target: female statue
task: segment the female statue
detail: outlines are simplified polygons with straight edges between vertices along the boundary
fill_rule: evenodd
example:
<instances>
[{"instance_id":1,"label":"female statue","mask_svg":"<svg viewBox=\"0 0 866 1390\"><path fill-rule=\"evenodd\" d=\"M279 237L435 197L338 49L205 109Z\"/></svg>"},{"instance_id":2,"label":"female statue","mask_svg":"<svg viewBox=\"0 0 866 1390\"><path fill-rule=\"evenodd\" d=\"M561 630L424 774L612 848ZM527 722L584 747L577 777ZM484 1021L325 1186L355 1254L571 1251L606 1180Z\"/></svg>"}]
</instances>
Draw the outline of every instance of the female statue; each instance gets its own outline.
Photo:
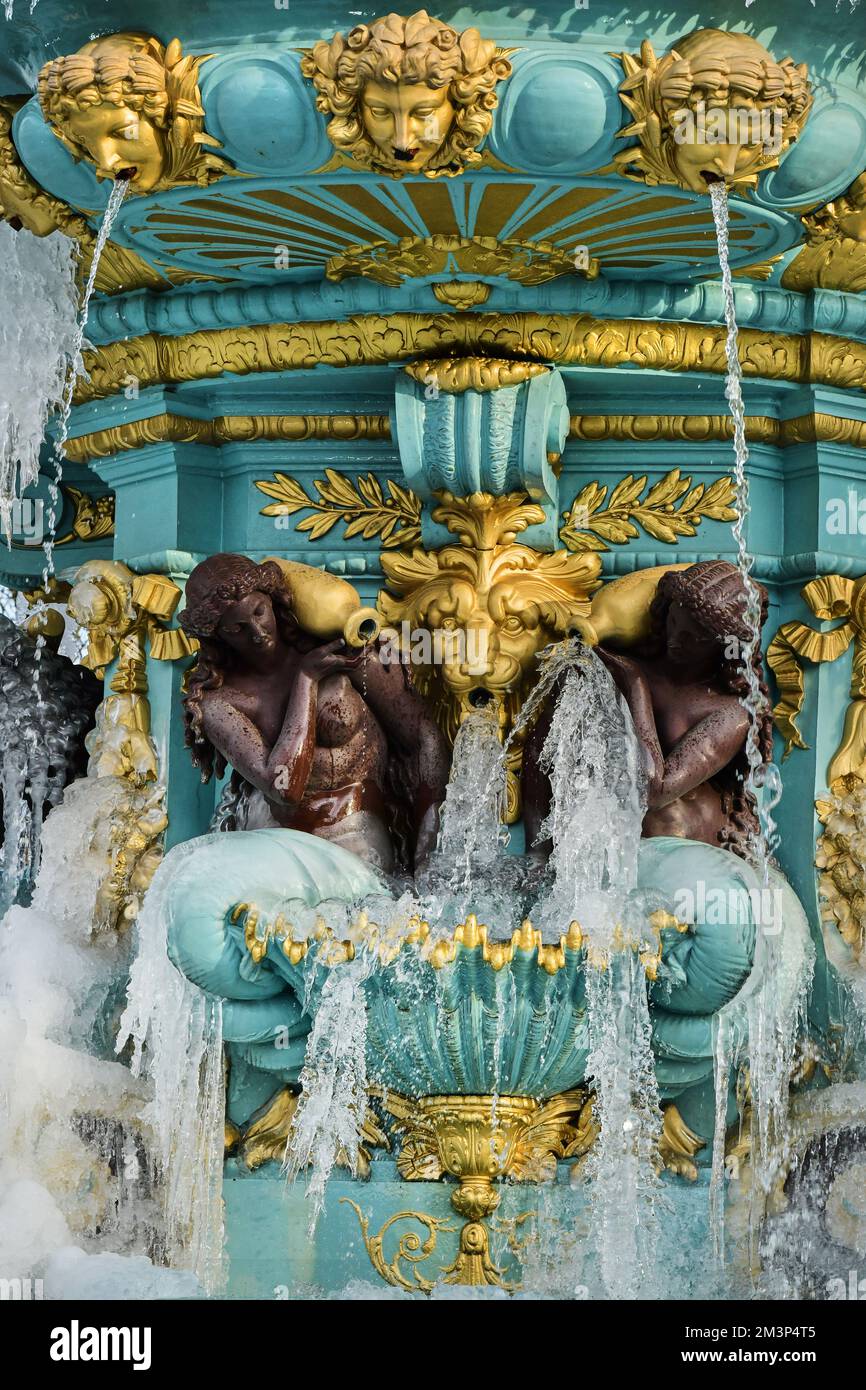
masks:
<instances>
[{"instance_id":1,"label":"female statue","mask_svg":"<svg viewBox=\"0 0 866 1390\"><path fill-rule=\"evenodd\" d=\"M744 788L749 717L739 699L748 689L739 654L750 635L745 616L746 590L738 570L726 561L714 560L667 573L660 580L651 611L652 635L642 652L621 653L601 646L597 650L627 701L642 748L647 776L647 811L643 826L643 837L677 837L744 852L758 825L754 807ZM538 722L530 741L527 757L531 793L527 842L531 844L546 812L545 784L534 768L550 723L550 712ZM765 763L772 761L772 720L768 704L759 732L760 752ZM766 694L759 646L752 659L761 688ZM761 589L762 625L767 615L767 592Z\"/></svg>"},{"instance_id":2,"label":"female statue","mask_svg":"<svg viewBox=\"0 0 866 1390\"><path fill-rule=\"evenodd\" d=\"M749 689L740 655L751 634L746 617L746 589L739 571L727 561L713 560L666 572L658 582L651 608L648 640L624 653L603 645L596 648L628 705L644 758L647 806L637 858L637 884L646 904L659 901L671 909L680 926L663 932L662 966L649 988L656 1078L662 1103L676 1105L670 1125L682 1128L672 1162L679 1172L696 1177L693 1155L708 1144L716 1121L715 1065L718 1017L747 985L753 993L763 988L774 959L768 944L778 937L790 981L801 980L811 967L812 947L808 921L791 886L772 864L764 877L753 853L758 827L755 803L745 786L749 718L739 699ZM550 784L541 767L541 754L553 714L546 709L526 745L524 789L527 844L539 859L546 859L551 846L536 842L551 800ZM772 722L768 706L760 721L758 748L764 767L772 760ZM737 1120L733 1071L727 1104L726 1124ZM751 660L761 688L765 693L759 645ZM767 594L761 589L761 622L767 617ZM616 643L616 626L607 641Z\"/></svg>"},{"instance_id":3,"label":"female statue","mask_svg":"<svg viewBox=\"0 0 866 1390\"><path fill-rule=\"evenodd\" d=\"M434 847L438 828L438 809L448 777L448 756L443 737L410 684L403 665L383 663L376 648L351 649L341 639L322 644L299 626L286 577L274 561L258 564L240 555L218 554L201 563L189 578L181 627L201 640L199 659L190 676L185 705L187 740L205 781L230 764L247 786L246 804L237 828L252 830L273 826L303 831L333 842L386 872L394 868L396 847L407 868L424 860Z\"/></svg>"}]
</instances>

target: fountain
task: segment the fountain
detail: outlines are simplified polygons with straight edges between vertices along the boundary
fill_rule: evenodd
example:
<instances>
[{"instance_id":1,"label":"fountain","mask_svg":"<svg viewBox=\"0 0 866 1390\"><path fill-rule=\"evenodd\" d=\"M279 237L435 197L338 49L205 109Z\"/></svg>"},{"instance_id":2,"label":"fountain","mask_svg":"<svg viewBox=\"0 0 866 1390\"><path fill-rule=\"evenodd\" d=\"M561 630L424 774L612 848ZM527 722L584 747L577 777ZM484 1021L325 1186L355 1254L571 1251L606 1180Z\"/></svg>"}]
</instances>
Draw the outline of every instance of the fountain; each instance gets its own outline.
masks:
<instances>
[{"instance_id":1,"label":"fountain","mask_svg":"<svg viewBox=\"0 0 866 1390\"><path fill-rule=\"evenodd\" d=\"M0 1023L11 1125L0 1149L0 1273L45 1281L48 1297L282 1297L823 1298L863 1250L866 1024L863 887L866 745L862 384L866 366L861 207L866 87L806 2L785 19L791 55L765 47L744 7L725 0L705 26L674 0L651 32L552 0L527 17L347 9L331 28L308 0L238 23L227 0L175 17L168 2L43 0L0 18L0 271L17 311L0 331L0 512L9 547L0 583L16 593L28 632L0 617L3 827ZM65 620L82 632L77 665L55 651Z\"/></svg>"}]
</instances>

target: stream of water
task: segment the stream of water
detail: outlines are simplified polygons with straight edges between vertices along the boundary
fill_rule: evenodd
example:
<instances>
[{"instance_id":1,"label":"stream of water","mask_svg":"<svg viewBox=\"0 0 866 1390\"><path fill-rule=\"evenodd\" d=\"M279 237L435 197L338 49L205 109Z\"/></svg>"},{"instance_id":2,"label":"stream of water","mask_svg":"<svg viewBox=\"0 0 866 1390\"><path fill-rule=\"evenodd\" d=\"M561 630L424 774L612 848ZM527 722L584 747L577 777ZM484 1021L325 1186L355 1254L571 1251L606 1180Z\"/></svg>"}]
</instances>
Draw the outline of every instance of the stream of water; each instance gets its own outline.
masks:
<instances>
[{"instance_id":1,"label":"stream of water","mask_svg":"<svg viewBox=\"0 0 866 1390\"><path fill-rule=\"evenodd\" d=\"M744 989L718 1017L715 1043L716 1114L711 1191L712 1223L717 1254L724 1259L724 1203L726 1119L729 1082L732 1072L748 1059L748 1072L743 1076L741 1125L751 1133L752 1209L750 1237L754 1246L764 1206L786 1158L789 1084L798 1034L801 1030L813 962L798 936L774 916L772 921L758 923L753 974ZM710 185L725 305L727 371L725 393L733 421L736 507L733 532L737 548L737 563L746 592L745 619L749 636L740 646L740 665L746 689L740 701L750 718L746 746L748 773L743 787L758 809L758 826L750 836L749 855L765 890L773 880L771 858L777 839L773 811L781 795L781 778L776 764L765 764L761 744L762 723L769 712L769 703L759 677L757 661L761 651L762 600L760 590L753 576L754 560L746 543L750 510L746 432L733 283L729 261L729 212L726 186L720 180Z\"/></svg>"}]
</instances>

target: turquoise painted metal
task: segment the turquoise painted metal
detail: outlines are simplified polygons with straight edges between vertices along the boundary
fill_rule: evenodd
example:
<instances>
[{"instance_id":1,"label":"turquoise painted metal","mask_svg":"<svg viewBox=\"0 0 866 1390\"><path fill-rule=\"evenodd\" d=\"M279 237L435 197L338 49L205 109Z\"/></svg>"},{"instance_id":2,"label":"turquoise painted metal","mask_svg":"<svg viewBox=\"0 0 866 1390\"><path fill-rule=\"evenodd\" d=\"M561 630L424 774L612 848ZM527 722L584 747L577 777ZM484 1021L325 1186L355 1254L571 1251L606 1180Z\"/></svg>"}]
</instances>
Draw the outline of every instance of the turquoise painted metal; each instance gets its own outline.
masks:
<instances>
[{"instance_id":1,"label":"turquoise painted metal","mask_svg":"<svg viewBox=\"0 0 866 1390\"><path fill-rule=\"evenodd\" d=\"M408 312L438 323L445 311L432 286L442 279L484 281L490 294L477 315L584 315L590 327L630 320L718 326L724 313L707 200L679 189L643 189L610 170L625 118L612 51L635 52L648 36L659 53L697 22L693 4L674 0L652 13L542 0L530 7L448 4L431 9L459 28L471 24L515 51L481 166L455 179L391 178L336 163L311 86L300 75L298 49L380 12L365 1L293 0L289 9L216 0L181 11L173 0L39 0L37 10L4 32L0 93L30 98L33 74L49 57L73 51L97 32L132 28L180 39L186 52L214 54L201 69L205 122L239 172L209 190L187 187L125 202L115 238L119 245L203 280L94 298L86 331L93 345L276 324L308 342L306 325L375 315L384 335ZM376 367L320 360L312 347L296 371L230 373L124 391L74 407L72 438L164 416L201 421L269 416L376 415L391 419L391 437L155 443L66 466L65 481L116 498L116 535L106 542L72 542L56 554L64 576L88 558L114 556L136 569L184 581L198 560L222 548L319 564L352 580L368 603L384 585L378 540L331 534L314 543L263 512L255 482L284 471L311 494L326 468L408 484L422 500L422 540L429 549L449 539L431 517L435 490L525 490L545 507L546 521L523 538L540 549L555 548L563 510L588 482L612 488L630 473L655 485L674 468L704 486L732 471L731 447L698 424L728 411L720 375L655 366L651 350L626 366L566 365L504 392L432 399L402 371L399 330L389 363ZM230 921L236 904L254 900L264 919L381 891L377 880L322 842L270 830L208 840L175 885L171 957L208 990L226 997L225 1027L232 1054L228 1117L240 1123L300 1074L309 1022L326 975L313 960L292 965L275 942L257 966L244 945L245 915ZM412 1094L487 1093L500 1081L510 1094L544 1096L579 1083L585 1072L582 952L567 952L564 968L549 976L529 951L498 972L460 944L454 962L435 972L412 947L367 984L369 1069L379 1083ZM719 0L705 22L740 29L809 63L817 95L804 135L748 199L732 198L734 292L740 328L780 334L827 334L866 343L866 295L819 289L800 295L779 284L801 241L800 211L839 195L866 166L866 96L860 55L832 6L785 5L784 34L739 0ZM392 1160L376 1158L370 1184L335 1178L316 1240L307 1241L302 1187L286 1195L274 1164L253 1175L230 1160L224 1183L232 1291L251 1298L305 1285L338 1292L349 1278L375 1279L348 1196L369 1216L371 1232L408 1205L447 1218L449 1185L399 1183ZM827 510L837 497L866 498L866 451L852 441L752 444L748 544L771 599L766 641L783 622L807 617L798 589L817 574L860 575L866 568L864 529L830 535ZM696 1132L712 1133L712 1021L755 969L755 922L750 917L666 935L663 963L651 996L658 1083ZM811 810L840 737L851 676L851 655L806 672L805 742L785 764L778 859L805 912L816 961L808 1014L815 1037L831 1040L840 1018L837 981L824 960L813 859L817 822ZM491 204L504 205L496 237L547 240L572 253L593 216L601 224L587 241L604 266L596 281L566 274L537 285L455 269L390 285L363 278L327 279L328 263L359 243L488 234ZM214 809L215 788L201 786L184 746L179 710L183 665L148 660L149 699L168 793L169 845L205 834ZM856 369L837 387L749 376L744 387L747 415L784 423L809 415L866 423L866 385ZM36 181L98 223L107 190L58 143L29 99L14 122L15 145ZM642 848L642 884L667 891L698 880L749 892L746 870L719 851L658 841ZM730 526L710 520L672 547L643 534L600 554L605 578L658 564L734 556ZM567 417L693 417L695 438L593 439L568 436ZM672 1258L707 1241L704 1174L694 1190L670 1185ZM1 578L21 588L42 571L41 551L8 552ZM501 1212L515 1217L538 1205L538 1192L506 1186ZM512 1010L496 1077L490 1044L496 1008ZM571 1221L575 1202L562 1167L554 1198ZM786 909L806 950L806 924L788 895ZM776 256L766 281L749 269ZM696 1263L695 1285L707 1294L706 1267ZM681 219L676 239L666 233L663 218ZM69 499L57 530L70 528Z\"/></svg>"}]
</instances>

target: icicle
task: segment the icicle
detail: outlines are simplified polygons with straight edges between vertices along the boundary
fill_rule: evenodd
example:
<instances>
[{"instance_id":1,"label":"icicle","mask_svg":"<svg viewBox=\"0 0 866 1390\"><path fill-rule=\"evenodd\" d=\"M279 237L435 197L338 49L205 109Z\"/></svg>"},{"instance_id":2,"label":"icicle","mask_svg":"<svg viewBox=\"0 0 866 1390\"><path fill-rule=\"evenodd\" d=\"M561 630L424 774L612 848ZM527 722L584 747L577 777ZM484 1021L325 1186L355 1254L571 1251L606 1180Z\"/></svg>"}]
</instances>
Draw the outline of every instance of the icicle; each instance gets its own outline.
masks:
<instances>
[{"instance_id":1,"label":"icicle","mask_svg":"<svg viewBox=\"0 0 866 1390\"><path fill-rule=\"evenodd\" d=\"M175 969L168 957L164 901L178 867L204 843L199 839L176 847L156 872L138 920L138 953L131 969L126 1008L120 1024L116 1048L119 1053L130 1040L133 1045L132 1075L145 1075L154 1087L147 1111L162 1179L167 1257L174 1266L192 1269L209 1292L219 1289L223 1275L223 1226L221 1193L225 1102L222 1051L222 1003L204 993Z\"/></svg>"},{"instance_id":2,"label":"icicle","mask_svg":"<svg viewBox=\"0 0 866 1390\"><path fill-rule=\"evenodd\" d=\"M367 1017L364 983L379 963L374 951L360 950L353 960L330 970L323 985L308 1040L303 1070L299 1079L300 1097L286 1150L284 1170L291 1182L306 1168L310 1169L306 1196L311 1204L309 1233L312 1238L323 1206L329 1175L339 1161L357 1176L361 1128L365 1117L367 1102L366 1048Z\"/></svg>"},{"instance_id":3,"label":"icicle","mask_svg":"<svg viewBox=\"0 0 866 1390\"><path fill-rule=\"evenodd\" d=\"M0 222L0 269L2 273L4 302L0 325L0 522L7 544L11 541L14 507L19 504L24 491L38 479L40 454L49 417L62 406L67 378L78 351L74 243L60 234L41 239Z\"/></svg>"}]
</instances>

